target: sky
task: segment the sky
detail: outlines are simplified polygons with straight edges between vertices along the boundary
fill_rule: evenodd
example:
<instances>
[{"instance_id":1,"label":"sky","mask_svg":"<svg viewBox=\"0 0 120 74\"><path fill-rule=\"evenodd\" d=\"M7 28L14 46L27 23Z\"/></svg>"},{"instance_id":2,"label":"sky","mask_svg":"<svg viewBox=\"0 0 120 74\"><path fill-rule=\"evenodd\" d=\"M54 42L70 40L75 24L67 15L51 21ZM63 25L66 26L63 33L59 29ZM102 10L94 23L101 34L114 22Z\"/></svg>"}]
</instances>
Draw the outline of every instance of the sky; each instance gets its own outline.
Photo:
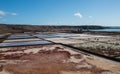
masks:
<instances>
[{"instance_id":1,"label":"sky","mask_svg":"<svg viewBox=\"0 0 120 74\"><path fill-rule=\"evenodd\" d=\"M24 24L41 25L95 25L112 26L120 26L120 0L0 0L0 23L9 24Z\"/></svg>"}]
</instances>

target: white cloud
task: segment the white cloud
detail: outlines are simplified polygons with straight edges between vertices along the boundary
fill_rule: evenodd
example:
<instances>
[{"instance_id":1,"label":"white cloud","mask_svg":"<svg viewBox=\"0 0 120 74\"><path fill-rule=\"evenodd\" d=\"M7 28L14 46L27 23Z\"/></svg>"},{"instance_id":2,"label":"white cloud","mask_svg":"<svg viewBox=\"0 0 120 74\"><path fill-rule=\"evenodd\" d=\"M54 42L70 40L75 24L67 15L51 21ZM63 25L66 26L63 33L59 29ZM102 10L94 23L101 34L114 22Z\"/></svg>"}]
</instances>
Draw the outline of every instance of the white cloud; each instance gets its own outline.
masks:
<instances>
[{"instance_id":1,"label":"white cloud","mask_svg":"<svg viewBox=\"0 0 120 74\"><path fill-rule=\"evenodd\" d=\"M13 12L7 12L0 10L0 16L9 15L17 15L17 13Z\"/></svg>"},{"instance_id":2,"label":"white cloud","mask_svg":"<svg viewBox=\"0 0 120 74\"><path fill-rule=\"evenodd\" d=\"M19 15L17 13L13 12L6 12L2 10L0 10L0 22L5 22L6 20L5 16L6 16L9 15L7 16L12 15L12 16Z\"/></svg>"},{"instance_id":3,"label":"white cloud","mask_svg":"<svg viewBox=\"0 0 120 74\"><path fill-rule=\"evenodd\" d=\"M17 15L17 13L11 13L11 15Z\"/></svg>"},{"instance_id":4,"label":"white cloud","mask_svg":"<svg viewBox=\"0 0 120 74\"><path fill-rule=\"evenodd\" d=\"M3 16L7 13L1 10L0 11L0 15Z\"/></svg>"},{"instance_id":5,"label":"white cloud","mask_svg":"<svg viewBox=\"0 0 120 74\"><path fill-rule=\"evenodd\" d=\"M78 12L73 15L81 18L84 17Z\"/></svg>"},{"instance_id":6,"label":"white cloud","mask_svg":"<svg viewBox=\"0 0 120 74\"><path fill-rule=\"evenodd\" d=\"M92 16L89 16L89 18L92 18Z\"/></svg>"}]
</instances>

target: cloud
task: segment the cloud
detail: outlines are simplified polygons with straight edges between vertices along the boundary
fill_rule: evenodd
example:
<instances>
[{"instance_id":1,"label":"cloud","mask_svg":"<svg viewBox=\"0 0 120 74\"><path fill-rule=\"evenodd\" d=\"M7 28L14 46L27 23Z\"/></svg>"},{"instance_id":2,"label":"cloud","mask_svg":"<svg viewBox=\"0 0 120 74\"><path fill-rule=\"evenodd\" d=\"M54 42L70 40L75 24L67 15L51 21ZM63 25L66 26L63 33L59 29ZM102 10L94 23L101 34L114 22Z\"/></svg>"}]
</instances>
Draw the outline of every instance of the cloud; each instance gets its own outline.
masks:
<instances>
[{"instance_id":1,"label":"cloud","mask_svg":"<svg viewBox=\"0 0 120 74\"><path fill-rule=\"evenodd\" d=\"M87 16L90 18L92 18L92 16Z\"/></svg>"},{"instance_id":2,"label":"cloud","mask_svg":"<svg viewBox=\"0 0 120 74\"><path fill-rule=\"evenodd\" d=\"M17 13L11 13L11 15L17 15Z\"/></svg>"},{"instance_id":3,"label":"cloud","mask_svg":"<svg viewBox=\"0 0 120 74\"><path fill-rule=\"evenodd\" d=\"M6 15L6 12L5 12L1 10L0 11L0 15L2 16Z\"/></svg>"},{"instance_id":4,"label":"cloud","mask_svg":"<svg viewBox=\"0 0 120 74\"><path fill-rule=\"evenodd\" d=\"M0 10L0 16L9 15L14 15L14 16L18 14L14 12L7 12Z\"/></svg>"},{"instance_id":5,"label":"cloud","mask_svg":"<svg viewBox=\"0 0 120 74\"><path fill-rule=\"evenodd\" d=\"M81 18L84 17L78 12L73 15Z\"/></svg>"},{"instance_id":6,"label":"cloud","mask_svg":"<svg viewBox=\"0 0 120 74\"><path fill-rule=\"evenodd\" d=\"M13 12L8 12L1 10L0 11L0 22L5 22L6 20L5 16L10 16L8 15L14 16L19 15L17 13Z\"/></svg>"}]
</instances>

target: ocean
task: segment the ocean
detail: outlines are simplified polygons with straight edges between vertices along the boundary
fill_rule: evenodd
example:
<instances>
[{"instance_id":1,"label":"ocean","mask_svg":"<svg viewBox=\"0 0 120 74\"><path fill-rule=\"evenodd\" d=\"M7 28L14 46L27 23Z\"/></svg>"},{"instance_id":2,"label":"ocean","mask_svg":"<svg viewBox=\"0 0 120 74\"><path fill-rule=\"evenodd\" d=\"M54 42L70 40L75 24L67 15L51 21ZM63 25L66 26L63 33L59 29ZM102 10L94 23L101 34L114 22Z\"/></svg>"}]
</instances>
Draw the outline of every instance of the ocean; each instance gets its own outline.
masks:
<instances>
[{"instance_id":1,"label":"ocean","mask_svg":"<svg viewBox=\"0 0 120 74\"><path fill-rule=\"evenodd\" d=\"M101 29L97 30L89 30L91 31L102 32L120 32L120 29Z\"/></svg>"},{"instance_id":2,"label":"ocean","mask_svg":"<svg viewBox=\"0 0 120 74\"><path fill-rule=\"evenodd\" d=\"M101 32L120 32L120 27L110 27L108 28L95 30L91 30L89 31Z\"/></svg>"}]
</instances>

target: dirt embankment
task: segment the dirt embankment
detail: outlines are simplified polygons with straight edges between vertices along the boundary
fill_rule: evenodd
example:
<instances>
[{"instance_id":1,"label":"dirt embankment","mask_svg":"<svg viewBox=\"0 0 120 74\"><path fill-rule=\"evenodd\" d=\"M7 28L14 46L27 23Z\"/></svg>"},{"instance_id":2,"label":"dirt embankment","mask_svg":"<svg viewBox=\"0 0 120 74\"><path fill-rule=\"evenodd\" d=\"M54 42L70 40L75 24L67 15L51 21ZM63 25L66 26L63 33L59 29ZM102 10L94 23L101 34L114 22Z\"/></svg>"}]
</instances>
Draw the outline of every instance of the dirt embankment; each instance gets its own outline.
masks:
<instances>
[{"instance_id":1,"label":"dirt embankment","mask_svg":"<svg viewBox=\"0 0 120 74\"><path fill-rule=\"evenodd\" d=\"M4 74L10 73L15 74L107 74L119 74L120 72L120 66L113 62L112 64L111 62L104 60L106 59L101 59L97 57L91 56L82 52L77 52L73 50L70 48L60 45L45 45L43 46L35 46L17 47L5 48L1 48L0 55L1 55L0 60L0 64L4 66L3 69L3 71L1 72L0 73L7 72L7 73ZM109 64L109 66L105 68L108 64ZM104 65L103 67L100 65Z\"/></svg>"}]
</instances>

